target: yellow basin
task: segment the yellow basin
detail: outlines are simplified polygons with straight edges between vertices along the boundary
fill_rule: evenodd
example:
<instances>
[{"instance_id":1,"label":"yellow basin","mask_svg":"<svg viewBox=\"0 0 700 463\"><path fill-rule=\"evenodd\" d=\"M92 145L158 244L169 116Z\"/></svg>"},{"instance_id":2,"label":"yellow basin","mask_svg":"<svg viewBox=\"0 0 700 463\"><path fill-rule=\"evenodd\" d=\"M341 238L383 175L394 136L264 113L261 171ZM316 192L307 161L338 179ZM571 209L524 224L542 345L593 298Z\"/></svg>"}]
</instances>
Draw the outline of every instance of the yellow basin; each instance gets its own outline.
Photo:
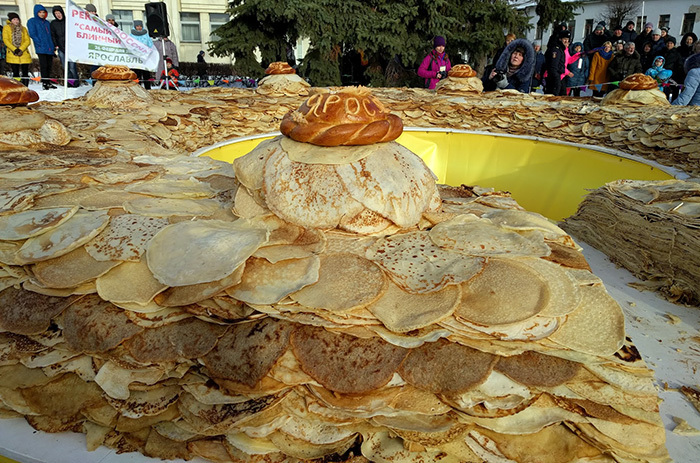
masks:
<instances>
[{"instance_id":1,"label":"yellow basin","mask_svg":"<svg viewBox=\"0 0 700 463\"><path fill-rule=\"evenodd\" d=\"M477 185L511 192L515 200L528 210L538 212L553 220L558 221L574 213L587 190L597 188L611 181L622 179L647 180L663 180L675 178L672 174L661 166L639 158L633 158L612 150L549 140L460 131L406 129L397 141L419 155L438 177L440 183L452 185ZM215 159L229 162L249 152L263 140L273 137L269 134L262 137L231 140L200 151L196 154L209 156Z\"/></svg>"}]
</instances>

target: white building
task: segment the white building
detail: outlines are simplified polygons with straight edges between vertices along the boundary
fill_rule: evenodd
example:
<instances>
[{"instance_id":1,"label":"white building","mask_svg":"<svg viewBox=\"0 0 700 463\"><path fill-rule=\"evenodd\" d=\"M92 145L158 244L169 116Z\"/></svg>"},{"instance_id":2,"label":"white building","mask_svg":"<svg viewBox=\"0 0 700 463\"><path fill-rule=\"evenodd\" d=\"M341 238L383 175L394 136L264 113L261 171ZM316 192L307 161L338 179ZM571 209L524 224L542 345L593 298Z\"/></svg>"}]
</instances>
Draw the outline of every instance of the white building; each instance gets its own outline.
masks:
<instances>
[{"instance_id":1,"label":"white building","mask_svg":"<svg viewBox=\"0 0 700 463\"><path fill-rule=\"evenodd\" d=\"M164 0L167 10L170 33L169 38L177 45L179 58L183 62L196 62L196 57L200 50L207 50L206 42L211 40L216 28L229 21L229 16L226 12L228 4L227 0ZM96 6L98 15L104 18L108 13L114 15L122 30L130 33L134 20L143 20L145 25L145 5L148 1L128 0L77 0L75 3L84 8L87 3L91 3ZM34 5L39 4L43 5L49 13L47 20L53 20L51 12L54 5L61 5L65 10L65 0L48 0L44 1L20 0L0 0L0 17L4 26L9 12L14 12L18 13L25 27L28 20L33 17ZM207 61L214 63L232 63L232 57L216 58L207 54ZM32 48L32 55L36 55Z\"/></svg>"},{"instance_id":2,"label":"white building","mask_svg":"<svg viewBox=\"0 0 700 463\"><path fill-rule=\"evenodd\" d=\"M621 24L623 28L628 21L634 21L637 27L637 33L643 28L645 23L650 22L657 28L665 26L669 27L669 35L676 37L679 41L685 33L692 32L700 36L700 3L687 0L649 0L636 2L637 6ZM572 41L583 41L599 21L605 20L609 30L616 24L609 24L606 18L608 6L612 1L596 0L584 0L581 9L575 11L576 15L575 19L569 22L569 29L572 33ZM532 28L527 34L527 39L531 40L540 39L546 45L552 29L541 30L536 26L539 16L535 13L536 1L528 0L517 0L514 4L528 14Z\"/></svg>"}]
</instances>

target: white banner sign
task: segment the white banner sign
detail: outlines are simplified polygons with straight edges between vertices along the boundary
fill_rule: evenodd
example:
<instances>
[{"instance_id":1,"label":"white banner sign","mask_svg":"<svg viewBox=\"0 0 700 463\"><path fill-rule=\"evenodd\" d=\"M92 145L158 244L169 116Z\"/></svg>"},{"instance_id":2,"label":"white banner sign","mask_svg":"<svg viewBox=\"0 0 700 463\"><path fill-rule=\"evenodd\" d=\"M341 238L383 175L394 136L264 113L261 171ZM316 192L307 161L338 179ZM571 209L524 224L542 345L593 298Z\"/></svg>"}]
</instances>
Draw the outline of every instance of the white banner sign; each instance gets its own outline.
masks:
<instances>
[{"instance_id":1,"label":"white banner sign","mask_svg":"<svg viewBox=\"0 0 700 463\"><path fill-rule=\"evenodd\" d=\"M123 65L133 68L155 71L158 65L159 55L155 47L149 47L135 39L129 34L111 25L97 16L90 13L68 0L67 6L66 31L66 49L67 59L81 63L99 65Z\"/></svg>"}]
</instances>

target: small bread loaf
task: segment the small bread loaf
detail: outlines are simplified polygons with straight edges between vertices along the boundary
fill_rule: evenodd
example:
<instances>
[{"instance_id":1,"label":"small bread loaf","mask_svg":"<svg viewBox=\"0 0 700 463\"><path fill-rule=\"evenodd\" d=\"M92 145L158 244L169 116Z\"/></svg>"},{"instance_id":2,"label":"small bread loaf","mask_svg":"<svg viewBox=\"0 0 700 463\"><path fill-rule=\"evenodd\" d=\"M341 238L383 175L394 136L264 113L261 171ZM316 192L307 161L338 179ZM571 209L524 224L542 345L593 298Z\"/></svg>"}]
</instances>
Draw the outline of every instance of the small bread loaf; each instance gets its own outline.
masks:
<instances>
[{"instance_id":1,"label":"small bread loaf","mask_svg":"<svg viewBox=\"0 0 700 463\"><path fill-rule=\"evenodd\" d=\"M300 108L285 115L280 128L282 134L296 141L322 146L364 145L395 140L402 133L403 123L399 117L388 113L381 102L364 87L343 89L336 93L317 93L307 99Z\"/></svg>"},{"instance_id":2,"label":"small bread loaf","mask_svg":"<svg viewBox=\"0 0 700 463\"><path fill-rule=\"evenodd\" d=\"M108 65L100 67L94 71L91 74L94 79L101 80L119 80L124 81L131 80L135 80L137 77L135 72L130 70L127 66L119 65Z\"/></svg>"},{"instance_id":3,"label":"small bread loaf","mask_svg":"<svg viewBox=\"0 0 700 463\"><path fill-rule=\"evenodd\" d=\"M0 77L0 104L5 105L25 105L39 100L39 95L34 91L23 85L19 82L13 79L5 77Z\"/></svg>"},{"instance_id":4,"label":"small bread loaf","mask_svg":"<svg viewBox=\"0 0 700 463\"><path fill-rule=\"evenodd\" d=\"M475 77L477 72L473 70L470 65L463 64L459 64L452 67L448 73L449 78L450 77L464 78Z\"/></svg>"},{"instance_id":5,"label":"small bread loaf","mask_svg":"<svg viewBox=\"0 0 700 463\"><path fill-rule=\"evenodd\" d=\"M265 75L282 74L296 74L295 70L286 62L271 62L265 71Z\"/></svg>"},{"instance_id":6,"label":"small bread loaf","mask_svg":"<svg viewBox=\"0 0 700 463\"><path fill-rule=\"evenodd\" d=\"M652 77L641 73L637 73L629 76L620 82L619 87L624 90L649 90L658 88L658 84L656 80Z\"/></svg>"}]
</instances>

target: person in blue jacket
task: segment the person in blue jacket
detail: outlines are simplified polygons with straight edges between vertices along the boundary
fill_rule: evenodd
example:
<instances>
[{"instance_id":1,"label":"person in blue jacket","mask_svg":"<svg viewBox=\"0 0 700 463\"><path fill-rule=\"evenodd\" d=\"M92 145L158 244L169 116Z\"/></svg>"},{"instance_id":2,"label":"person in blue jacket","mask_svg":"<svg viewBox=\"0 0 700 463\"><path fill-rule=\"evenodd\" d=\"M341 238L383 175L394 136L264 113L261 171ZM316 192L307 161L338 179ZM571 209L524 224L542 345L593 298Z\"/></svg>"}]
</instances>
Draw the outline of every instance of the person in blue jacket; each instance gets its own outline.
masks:
<instances>
[{"instance_id":1,"label":"person in blue jacket","mask_svg":"<svg viewBox=\"0 0 700 463\"><path fill-rule=\"evenodd\" d=\"M484 91L491 91L497 89L514 89L524 93L529 93L535 64L535 53L532 45L527 39L515 39L506 46L504 50L498 58L494 67L488 73L488 69L482 79L484 86Z\"/></svg>"},{"instance_id":2,"label":"person in blue jacket","mask_svg":"<svg viewBox=\"0 0 700 463\"><path fill-rule=\"evenodd\" d=\"M686 75L684 82L684 87L678 98L672 102L672 105L681 105L700 106L700 46L695 45L694 49L695 53L687 58L684 64Z\"/></svg>"},{"instance_id":3,"label":"person in blue jacket","mask_svg":"<svg viewBox=\"0 0 700 463\"><path fill-rule=\"evenodd\" d=\"M585 85L589 75L590 65L589 60L586 54L581 53L583 46L581 42L576 42L569 47L569 54L572 58L567 67L567 74L564 80L565 87L570 89L569 96L579 97L581 93L581 87Z\"/></svg>"},{"instance_id":4,"label":"person in blue jacket","mask_svg":"<svg viewBox=\"0 0 700 463\"><path fill-rule=\"evenodd\" d=\"M34 5L34 17L28 20L27 25L27 29L32 40L34 47L39 59L41 77L44 90L57 87L50 82L52 64L56 48L52 40L50 24L46 19L48 14L47 9L41 4Z\"/></svg>"}]
</instances>

